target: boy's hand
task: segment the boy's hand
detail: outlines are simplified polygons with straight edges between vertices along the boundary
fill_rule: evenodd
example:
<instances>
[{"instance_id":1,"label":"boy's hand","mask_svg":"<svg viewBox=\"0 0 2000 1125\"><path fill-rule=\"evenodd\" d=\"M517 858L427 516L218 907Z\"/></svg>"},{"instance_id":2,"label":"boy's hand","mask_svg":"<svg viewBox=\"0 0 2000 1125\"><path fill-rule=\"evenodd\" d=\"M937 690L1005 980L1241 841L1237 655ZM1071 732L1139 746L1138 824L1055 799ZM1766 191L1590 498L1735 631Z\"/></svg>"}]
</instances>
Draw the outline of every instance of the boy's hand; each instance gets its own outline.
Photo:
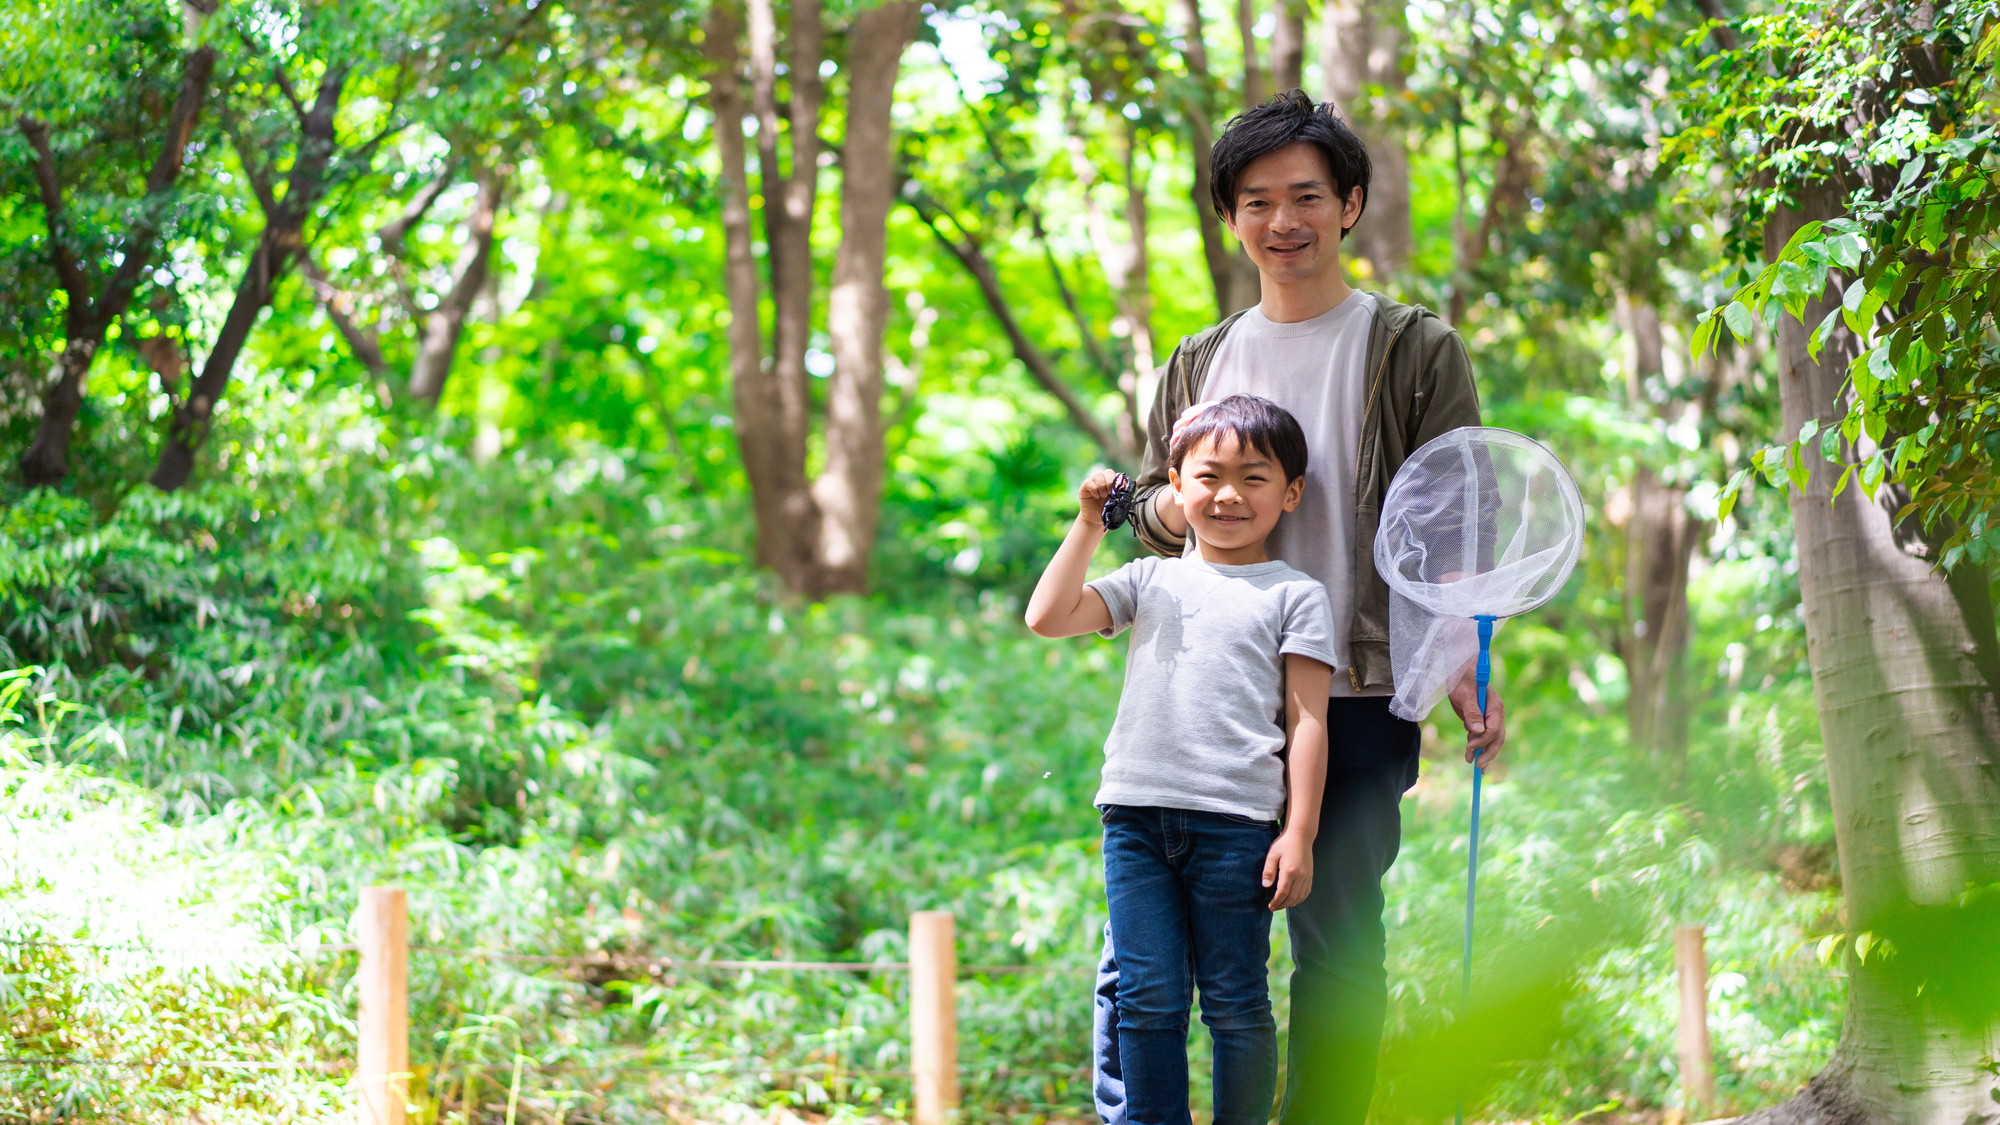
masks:
<instances>
[{"instance_id":1,"label":"boy's hand","mask_svg":"<svg viewBox=\"0 0 2000 1125\"><path fill-rule=\"evenodd\" d=\"M1288 830L1280 835L1268 852L1262 879L1264 887L1276 887L1269 909L1275 911L1292 907L1305 900L1312 888L1313 874L1312 841L1301 833Z\"/></svg>"},{"instance_id":2,"label":"boy's hand","mask_svg":"<svg viewBox=\"0 0 2000 1125\"><path fill-rule=\"evenodd\" d=\"M1103 508L1111 493L1113 485L1120 474L1112 469L1100 469L1089 476L1079 488L1079 519L1101 529Z\"/></svg>"}]
</instances>

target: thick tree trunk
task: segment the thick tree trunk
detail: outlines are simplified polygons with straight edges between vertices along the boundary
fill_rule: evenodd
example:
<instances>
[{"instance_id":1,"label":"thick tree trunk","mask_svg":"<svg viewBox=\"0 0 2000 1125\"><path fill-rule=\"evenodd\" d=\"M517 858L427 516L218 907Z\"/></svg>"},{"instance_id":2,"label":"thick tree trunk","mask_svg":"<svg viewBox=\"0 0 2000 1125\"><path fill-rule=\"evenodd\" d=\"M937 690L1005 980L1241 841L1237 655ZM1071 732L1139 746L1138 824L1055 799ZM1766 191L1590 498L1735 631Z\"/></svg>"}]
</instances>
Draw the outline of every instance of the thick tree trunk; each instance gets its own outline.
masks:
<instances>
[{"instance_id":1,"label":"thick tree trunk","mask_svg":"<svg viewBox=\"0 0 2000 1125\"><path fill-rule=\"evenodd\" d=\"M1322 63L1327 95L1367 143L1373 167L1365 214L1350 233L1344 252L1347 257L1366 259L1375 281L1383 285L1407 271L1414 249L1411 209L1407 131L1397 121L1397 101L1408 83L1402 56L1407 35L1407 12L1400 0L1327 0L1322 15ZM1382 88L1382 97L1370 97L1367 92L1371 84Z\"/></svg>"},{"instance_id":2,"label":"thick tree trunk","mask_svg":"<svg viewBox=\"0 0 2000 1125\"><path fill-rule=\"evenodd\" d=\"M497 167L483 168L475 178L478 189L467 225L467 246L465 258L453 275L452 285L422 324L417 351L408 385L408 394L419 402L434 406L442 394L469 312L486 283L498 210L504 186L504 173Z\"/></svg>"},{"instance_id":3,"label":"thick tree trunk","mask_svg":"<svg viewBox=\"0 0 2000 1125\"><path fill-rule=\"evenodd\" d=\"M919 0L894 0L856 15L849 33L847 131L842 153L841 242L834 267L828 303L828 327L835 364L826 395L825 464L812 492L822 522L816 540L818 577L811 595L866 592L868 567L878 524L883 471L882 340L889 305L884 279L887 215L895 200L893 176L893 93L902 55L917 25Z\"/></svg>"},{"instance_id":4,"label":"thick tree trunk","mask_svg":"<svg viewBox=\"0 0 2000 1125\"><path fill-rule=\"evenodd\" d=\"M168 116L162 148L149 173L139 213L120 250L120 262L100 293L93 298L81 265L68 244L60 183L45 125L23 116L18 125L37 156L35 173L49 235L51 256L68 298L64 351L55 362L35 434L19 465L25 484L36 487L58 485L67 475L67 453L81 408L87 374L113 323L125 312L150 262L151 251L158 238L164 197L177 180L212 77L216 54L214 47L204 45L188 53L177 98Z\"/></svg>"},{"instance_id":5,"label":"thick tree trunk","mask_svg":"<svg viewBox=\"0 0 2000 1125\"><path fill-rule=\"evenodd\" d=\"M302 230L324 189L327 170L336 149L335 116L348 67L336 65L321 78L313 103L299 119L299 148L287 180L286 194L267 212L265 226L245 269L232 303L200 373L176 407L150 483L164 491L176 491L191 479L197 452L207 438L215 409L227 388L235 364L261 312L269 304L276 285L303 244Z\"/></svg>"},{"instance_id":6,"label":"thick tree trunk","mask_svg":"<svg viewBox=\"0 0 2000 1125\"><path fill-rule=\"evenodd\" d=\"M813 312L812 218L816 199L821 50L824 34L817 0L800 0L790 6L788 78L791 85L788 120L790 170L781 163L778 81L779 31L774 0L748 0L748 42L753 112L758 122L759 172L773 311L768 372L735 384L739 441L752 487L760 564L774 569L788 590L805 593L815 585L815 533L820 524L806 471L806 449L811 419L811 386L805 363ZM732 317L746 317L756 326L757 306L732 305ZM747 221L737 236L749 252Z\"/></svg>"},{"instance_id":7,"label":"thick tree trunk","mask_svg":"<svg viewBox=\"0 0 2000 1125\"><path fill-rule=\"evenodd\" d=\"M1979 657L1995 648L1992 610L1970 616L1929 560L1904 551L1886 510L1851 487L1832 501L1833 470L1810 457L1810 485L1791 500L1809 649L1827 762L1849 930L1889 940L1896 955L1859 957L1848 944L1849 1000L1840 1043L1832 1062L1796 1097L1745 1122L1914 1124L1992 1122L2000 1108L2000 1083L1991 1066L2000 1045L2000 1014L1990 1002L1992 932L1967 929L1966 889L2000 884L2000 701ZM1786 316L1780 327L1780 376L1786 432L1814 418L1827 428L1842 417L1847 365L1858 345L1844 327L1836 327L1816 363L1807 350L1808 335L1833 305L1815 299L1800 322ZM1766 229L1767 252L1775 253L1804 221L1840 214L1841 187L1824 183L1802 189L1798 209L1781 209ZM1985 990L1989 1003L1966 1003Z\"/></svg>"}]
</instances>

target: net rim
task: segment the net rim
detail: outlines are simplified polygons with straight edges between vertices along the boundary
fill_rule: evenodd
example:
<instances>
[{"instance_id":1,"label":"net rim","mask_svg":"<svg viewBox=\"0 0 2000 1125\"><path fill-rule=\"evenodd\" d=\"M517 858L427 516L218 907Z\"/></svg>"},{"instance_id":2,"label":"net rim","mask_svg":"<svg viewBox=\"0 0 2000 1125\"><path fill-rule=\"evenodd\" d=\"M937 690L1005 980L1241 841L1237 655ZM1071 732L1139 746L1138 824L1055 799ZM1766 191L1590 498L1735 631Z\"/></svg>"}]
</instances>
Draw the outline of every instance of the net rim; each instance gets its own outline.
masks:
<instances>
[{"instance_id":1,"label":"net rim","mask_svg":"<svg viewBox=\"0 0 2000 1125\"><path fill-rule=\"evenodd\" d=\"M1526 614L1548 603L1566 586L1582 551L1586 518L1580 491L1566 464L1547 444L1526 434L1505 427L1485 426L1459 426L1427 441L1404 459L1383 498L1381 522L1385 524L1396 505L1401 491L1416 487L1406 469L1436 447L1461 446L1477 441L1492 440L1525 453L1552 473L1557 494L1575 529L1560 564L1550 570L1561 578L1551 583L1545 593L1509 612L1484 615L1500 619ZM1373 547L1377 572L1391 589L1430 613L1470 619L1467 615L1447 614L1435 608L1435 601L1411 589L1436 588L1439 583L1409 582L1400 578L1380 556L1389 539L1378 536Z\"/></svg>"}]
</instances>

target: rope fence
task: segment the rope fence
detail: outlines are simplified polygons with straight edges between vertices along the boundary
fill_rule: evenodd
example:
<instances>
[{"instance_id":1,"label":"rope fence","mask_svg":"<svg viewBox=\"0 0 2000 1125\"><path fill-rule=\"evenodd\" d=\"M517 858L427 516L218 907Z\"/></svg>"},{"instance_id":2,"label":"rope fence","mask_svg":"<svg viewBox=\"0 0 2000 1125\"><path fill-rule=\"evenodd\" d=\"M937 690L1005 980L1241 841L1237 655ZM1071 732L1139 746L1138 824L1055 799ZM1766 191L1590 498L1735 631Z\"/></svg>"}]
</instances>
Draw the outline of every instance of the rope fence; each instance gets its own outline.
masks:
<instances>
[{"instance_id":1,"label":"rope fence","mask_svg":"<svg viewBox=\"0 0 2000 1125\"><path fill-rule=\"evenodd\" d=\"M406 894L401 888L373 887L362 890L354 942L155 944L0 936L0 946L202 956L288 954L311 960L323 955L358 954L358 1048L355 1059L126 1059L65 1056L0 1056L0 1068L83 1068L128 1070L311 1071L353 1074L359 1107L358 1125L406 1125L409 1032L408 959L412 955L662 975L671 972L899 973L909 975L909 1069L838 1069L839 1078L909 1078L912 1084L914 1125L944 1125L960 1103L956 985L961 977L1077 973L1095 970L1089 965L958 965L954 915L943 911L916 912L909 917L909 961L875 962L671 958L603 952L579 956L409 944ZM1707 1018L1708 972L1702 927L1682 926L1674 934L1679 1004L1679 1046L1684 1104L1691 1110L1715 1105L1714 1073ZM651 1062L636 1054L617 1061L515 1059L487 1064L519 1074L586 1071L705 1075L821 1076L829 1065L781 1066L761 1063ZM1018 1068L1002 1064L980 1070L982 1077L1085 1076L1089 1067Z\"/></svg>"},{"instance_id":2,"label":"rope fence","mask_svg":"<svg viewBox=\"0 0 2000 1125\"><path fill-rule=\"evenodd\" d=\"M957 1048L956 982L961 978L1088 973L1095 965L958 965L954 916L947 911L916 912L910 917L909 960L866 962L679 958L608 953L566 955L409 944L406 894L401 888L371 887L362 891L354 941L270 943L156 943L0 936L0 946L22 949L64 949L200 957L291 955L310 961L325 955L358 954L357 1052L354 1059L159 1059L64 1056L0 1056L0 1068L126 1070L309 1071L354 1075L359 1125L406 1125L409 1065L408 961L411 955L661 976L673 972L905 974L909 975L909 1068L891 1070L838 1068L840 1079L904 1078L912 1081L914 1125L943 1125L960 1105L961 1079ZM828 1065L781 1066L758 1063L647 1063L642 1056L620 1061L561 1060L547 1063L523 1057L489 1064L518 1073L607 1072L708 1075L818 1076L828 1074ZM979 1070L981 1077L1087 1076L1089 1067L1014 1067L1003 1064Z\"/></svg>"}]
</instances>

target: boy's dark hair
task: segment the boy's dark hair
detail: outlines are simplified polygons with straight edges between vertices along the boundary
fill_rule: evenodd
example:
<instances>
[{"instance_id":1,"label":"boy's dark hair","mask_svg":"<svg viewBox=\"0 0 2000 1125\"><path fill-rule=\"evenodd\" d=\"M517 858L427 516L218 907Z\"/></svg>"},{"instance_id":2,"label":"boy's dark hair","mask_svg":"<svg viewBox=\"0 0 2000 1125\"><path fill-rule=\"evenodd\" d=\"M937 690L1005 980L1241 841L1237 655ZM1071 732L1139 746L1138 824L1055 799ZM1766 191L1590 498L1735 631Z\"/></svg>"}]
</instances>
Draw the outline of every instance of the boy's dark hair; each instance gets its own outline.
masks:
<instances>
[{"instance_id":1,"label":"boy's dark hair","mask_svg":"<svg viewBox=\"0 0 2000 1125\"><path fill-rule=\"evenodd\" d=\"M1307 441L1299 423L1292 414L1269 399L1249 394L1236 394L1221 400L1198 415L1182 429L1170 445L1168 465L1178 472L1188 452L1204 441L1222 433L1232 434L1243 449L1254 449L1276 459L1288 483L1305 475L1308 461Z\"/></svg>"},{"instance_id":2,"label":"boy's dark hair","mask_svg":"<svg viewBox=\"0 0 2000 1125\"><path fill-rule=\"evenodd\" d=\"M1373 168L1364 144L1329 103L1317 103L1296 87L1234 117L1213 147L1210 158L1212 203L1219 218L1233 219L1240 177L1247 166L1261 157L1295 142L1309 143L1320 151L1329 166L1337 199L1343 206L1350 191L1361 188L1364 213Z\"/></svg>"}]
</instances>

